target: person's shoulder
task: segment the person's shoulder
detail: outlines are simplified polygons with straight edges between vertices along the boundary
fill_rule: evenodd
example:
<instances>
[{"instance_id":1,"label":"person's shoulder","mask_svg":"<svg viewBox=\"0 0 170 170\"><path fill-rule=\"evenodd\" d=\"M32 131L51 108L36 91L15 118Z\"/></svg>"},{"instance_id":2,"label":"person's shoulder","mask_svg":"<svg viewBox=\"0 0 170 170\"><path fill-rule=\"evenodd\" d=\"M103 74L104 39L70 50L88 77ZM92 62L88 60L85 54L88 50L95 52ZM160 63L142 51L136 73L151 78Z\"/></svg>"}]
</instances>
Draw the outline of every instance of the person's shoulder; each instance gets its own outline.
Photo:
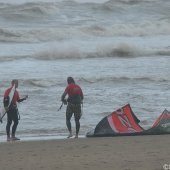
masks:
<instances>
[{"instance_id":1,"label":"person's shoulder","mask_svg":"<svg viewBox=\"0 0 170 170\"><path fill-rule=\"evenodd\" d=\"M15 91L18 95L19 93L19 92L16 88Z\"/></svg>"},{"instance_id":2,"label":"person's shoulder","mask_svg":"<svg viewBox=\"0 0 170 170\"><path fill-rule=\"evenodd\" d=\"M11 87L9 87L4 91L7 92L11 90Z\"/></svg>"},{"instance_id":3,"label":"person's shoulder","mask_svg":"<svg viewBox=\"0 0 170 170\"><path fill-rule=\"evenodd\" d=\"M11 88L7 88L4 92L4 93L5 98L8 94L9 95Z\"/></svg>"},{"instance_id":4,"label":"person's shoulder","mask_svg":"<svg viewBox=\"0 0 170 170\"><path fill-rule=\"evenodd\" d=\"M80 88L81 88L80 85L76 84L75 85Z\"/></svg>"},{"instance_id":5,"label":"person's shoulder","mask_svg":"<svg viewBox=\"0 0 170 170\"><path fill-rule=\"evenodd\" d=\"M70 84L68 84L65 89L66 92L68 89L70 89L71 85L70 87Z\"/></svg>"},{"instance_id":6,"label":"person's shoulder","mask_svg":"<svg viewBox=\"0 0 170 170\"><path fill-rule=\"evenodd\" d=\"M72 87L71 86L71 84L69 84L65 87L68 88Z\"/></svg>"}]
</instances>

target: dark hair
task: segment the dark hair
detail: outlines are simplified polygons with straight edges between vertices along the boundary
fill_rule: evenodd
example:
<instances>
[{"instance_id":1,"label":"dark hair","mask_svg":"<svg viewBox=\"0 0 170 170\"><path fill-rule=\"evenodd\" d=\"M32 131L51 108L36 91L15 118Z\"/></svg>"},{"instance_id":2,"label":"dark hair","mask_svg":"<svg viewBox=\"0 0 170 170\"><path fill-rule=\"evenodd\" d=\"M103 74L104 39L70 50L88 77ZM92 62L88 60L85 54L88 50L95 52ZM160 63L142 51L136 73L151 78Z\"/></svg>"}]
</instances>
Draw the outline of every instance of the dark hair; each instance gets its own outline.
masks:
<instances>
[{"instance_id":1,"label":"dark hair","mask_svg":"<svg viewBox=\"0 0 170 170\"><path fill-rule=\"evenodd\" d=\"M13 85L16 83L18 83L18 80L17 79L13 79L11 82L12 86Z\"/></svg>"},{"instance_id":2,"label":"dark hair","mask_svg":"<svg viewBox=\"0 0 170 170\"><path fill-rule=\"evenodd\" d=\"M68 84L75 83L74 79L72 77L68 77L67 80L67 82Z\"/></svg>"}]
</instances>

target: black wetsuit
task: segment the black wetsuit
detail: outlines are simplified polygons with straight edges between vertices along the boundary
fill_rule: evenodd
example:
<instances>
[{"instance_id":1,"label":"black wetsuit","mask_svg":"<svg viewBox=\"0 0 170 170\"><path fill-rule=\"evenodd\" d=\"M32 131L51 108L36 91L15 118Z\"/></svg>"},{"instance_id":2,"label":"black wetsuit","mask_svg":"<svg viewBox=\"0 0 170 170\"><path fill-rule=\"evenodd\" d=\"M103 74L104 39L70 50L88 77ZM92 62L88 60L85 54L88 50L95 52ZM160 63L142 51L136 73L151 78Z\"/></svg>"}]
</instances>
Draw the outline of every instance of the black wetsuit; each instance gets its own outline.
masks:
<instances>
[{"instance_id":1,"label":"black wetsuit","mask_svg":"<svg viewBox=\"0 0 170 170\"><path fill-rule=\"evenodd\" d=\"M10 136L10 127L12 123L13 120L14 123L12 127L12 136L15 135L16 130L17 128L19 117L18 109L17 106L10 106L8 111L7 112L7 121L6 130L7 136Z\"/></svg>"}]
</instances>

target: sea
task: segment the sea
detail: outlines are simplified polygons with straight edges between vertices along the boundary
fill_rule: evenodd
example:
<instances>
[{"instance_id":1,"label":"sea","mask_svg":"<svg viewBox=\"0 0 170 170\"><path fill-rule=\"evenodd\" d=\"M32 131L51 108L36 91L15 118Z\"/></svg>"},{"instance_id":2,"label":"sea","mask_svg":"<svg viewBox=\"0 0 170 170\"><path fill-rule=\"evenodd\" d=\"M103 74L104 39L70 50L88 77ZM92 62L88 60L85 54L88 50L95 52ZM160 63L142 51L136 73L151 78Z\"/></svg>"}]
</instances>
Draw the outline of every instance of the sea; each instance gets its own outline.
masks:
<instances>
[{"instance_id":1,"label":"sea","mask_svg":"<svg viewBox=\"0 0 170 170\"><path fill-rule=\"evenodd\" d=\"M141 121L140 125L146 129L152 126L155 121L165 109L170 110L170 0L71 0L0 0L0 99L1 109L3 106L3 98L4 92L11 84L11 79L19 79L19 85L18 89L21 98L25 95L29 96L27 100L18 104L20 119L16 135L22 139L27 140L34 140L66 138L68 133L65 121L65 114L66 106L64 106L58 111L61 105L61 96L67 84L67 77L72 76L75 80L77 84L81 86L84 94L84 100L82 108L82 113L80 133L80 137L85 137L86 133L95 127L99 121L116 110L129 103L133 111ZM6 123L6 115L0 125L0 142L6 141L6 135L5 131ZM75 123L73 116L72 123L73 134L75 132Z\"/></svg>"}]
</instances>

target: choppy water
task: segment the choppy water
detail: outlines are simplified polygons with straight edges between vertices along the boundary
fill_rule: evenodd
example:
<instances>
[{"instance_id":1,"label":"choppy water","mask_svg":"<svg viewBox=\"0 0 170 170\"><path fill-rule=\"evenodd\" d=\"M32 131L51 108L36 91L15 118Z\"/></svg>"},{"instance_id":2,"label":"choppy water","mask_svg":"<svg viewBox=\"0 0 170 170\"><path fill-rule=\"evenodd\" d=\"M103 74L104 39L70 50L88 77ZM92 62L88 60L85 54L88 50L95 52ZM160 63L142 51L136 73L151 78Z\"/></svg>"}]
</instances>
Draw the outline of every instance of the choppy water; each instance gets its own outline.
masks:
<instances>
[{"instance_id":1,"label":"choppy water","mask_svg":"<svg viewBox=\"0 0 170 170\"><path fill-rule=\"evenodd\" d=\"M66 80L67 76L73 76L78 84L82 87L85 96L80 134L83 135L97 124L103 117L127 103L131 104L133 110L141 121L142 126L150 126L165 108L170 110L170 102L169 104L170 93L170 0L136 0L84 1L54 1L50 0L32 1L25 0L14 2L10 0L6 1L0 0L0 97L2 102L4 90L10 85L10 80L15 78L19 79L19 90L21 95L29 94L29 99L23 103L19 105L21 120L17 132L19 136L64 136L67 132L65 124L65 106L58 113L57 110L61 105L60 98L66 85ZM0 127L0 134L5 136L5 129L6 119ZM74 119L72 122L74 128Z\"/></svg>"}]
</instances>

